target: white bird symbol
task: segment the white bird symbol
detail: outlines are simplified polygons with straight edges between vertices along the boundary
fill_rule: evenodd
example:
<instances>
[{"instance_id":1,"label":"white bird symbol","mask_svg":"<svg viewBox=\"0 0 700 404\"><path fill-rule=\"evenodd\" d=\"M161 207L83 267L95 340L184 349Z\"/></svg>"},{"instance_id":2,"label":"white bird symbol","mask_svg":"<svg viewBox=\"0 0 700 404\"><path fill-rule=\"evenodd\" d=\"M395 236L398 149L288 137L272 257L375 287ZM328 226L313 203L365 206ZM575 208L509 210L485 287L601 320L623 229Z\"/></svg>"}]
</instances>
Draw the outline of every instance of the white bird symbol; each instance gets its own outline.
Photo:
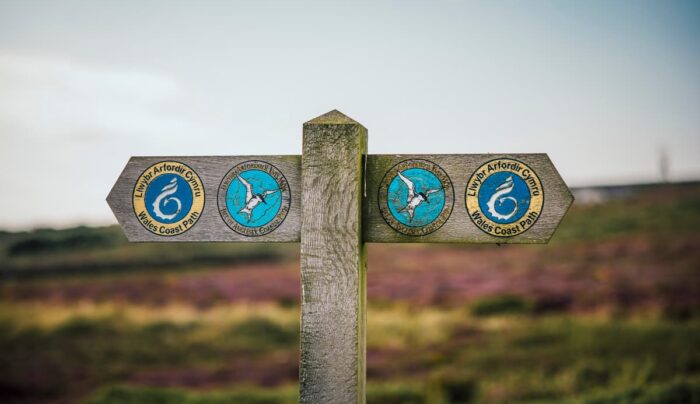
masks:
<instances>
[{"instance_id":1,"label":"white bird symbol","mask_svg":"<svg viewBox=\"0 0 700 404\"><path fill-rule=\"evenodd\" d=\"M245 204L244 208L239 211L239 213L246 213L248 217L248 222L251 221L253 209L258 206L260 202L267 204L265 198L269 195L275 193L279 191L279 189L275 190L271 190L263 191L262 193L254 194L252 188L251 184L244 179L238 174L237 177L241 183L245 186L246 190Z\"/></svg>"},{"instance_id":2,"label":"white bird symbol","mask_svg":"<svg viewBox=\"0 0 700 404\"><path fill-rule=\"evenodd\" d=\"M408 188L407 205L398 212L408 212L411 221L413 220L414 212L417 207L424 202L429 204L428 195L441 191L443 189L431 189L426 191L425 193L421 192L416 193L415 186L413 182L406 177L400 172L398 172L398 175Z\"/></svg>"}]
</instances>

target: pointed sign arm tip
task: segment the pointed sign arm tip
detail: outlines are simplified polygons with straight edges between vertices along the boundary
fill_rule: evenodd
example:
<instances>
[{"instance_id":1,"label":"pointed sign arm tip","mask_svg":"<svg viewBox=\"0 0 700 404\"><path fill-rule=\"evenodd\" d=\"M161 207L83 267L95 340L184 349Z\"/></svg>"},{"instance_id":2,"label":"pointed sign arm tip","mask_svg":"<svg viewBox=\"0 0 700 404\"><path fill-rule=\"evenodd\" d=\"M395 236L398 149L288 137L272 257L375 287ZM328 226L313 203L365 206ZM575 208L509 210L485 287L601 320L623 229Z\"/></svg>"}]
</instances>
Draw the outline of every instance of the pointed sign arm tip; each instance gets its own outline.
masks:
<instances>
[{"instance_id":1,"label":"pointed sign arm tip","mask_svg":"<svg viewBox=\"0 0 700 404\"><path fill-rule=\"evenodd\" d=\"M510 154L382 155L369 154L366 159L366 167L364 173L366 192L363 196L363 238L364 242L497 243L546 243L573 202L573 196L547 156L543 154ZM296 242L300 241L301 171L301 155L291 156L225 156L135 157L130 160L107 197L107 202L130 241L154 241L158 242L179 241L209 242L214 241L281 242ZM481 231L471 220L465 205L465 192L470 178L476 169L484 163L497 158L512 158L521 161L535 169L539 175L545 190L544 207L541 217L532 228L514 237L497 238ZM380 183L389 170L400 162L413 159L433 162L444 170L451 183L450 190L454 189L454 205L445 225L426 235L418 237L400 234L389 226L379 211L378 194ZM288 215L277 230L260 237L248 237L232 231L223 220L219 207L222 179L231 168L244 162L253 160L268 162L279 169L285 176L291 190L291 207ZM135 213L133 203L134 184L147 167L165 160L178 161L191 167L202 179L206 200L201 220L186 232L170 237L157 236L147 229L150 223L143 223Z\"/></svg>"}]
</instances>

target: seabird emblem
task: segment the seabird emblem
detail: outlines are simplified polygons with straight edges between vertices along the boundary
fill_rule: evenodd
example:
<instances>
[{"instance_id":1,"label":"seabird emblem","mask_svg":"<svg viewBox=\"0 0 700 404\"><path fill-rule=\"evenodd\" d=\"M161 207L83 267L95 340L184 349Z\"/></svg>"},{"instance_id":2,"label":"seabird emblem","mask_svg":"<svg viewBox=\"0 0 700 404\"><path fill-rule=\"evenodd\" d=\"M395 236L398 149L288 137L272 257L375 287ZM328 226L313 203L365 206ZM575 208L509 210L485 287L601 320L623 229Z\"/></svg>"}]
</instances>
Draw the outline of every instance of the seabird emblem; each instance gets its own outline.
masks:
<instances>
[{"instance_id":1,"label":"seabird emblem","mask_svg":"<svg viewBox=\"0 0 700 404\"><path fill-rule=\"evenodd\" d=\"M408 193L406 202L406 206L398 212L407 212L412 222L414 215L414 210L424 202L430 204L428 197L428 195L441 191L443 189L431 189L424 192L420 192L416 193L415 185L411 180L406 177L399 171L398 174L399 178L404 182L408 189Z\"/></svg>"},{"instance_id":2,"label":"seabird emblem","mask_svg":"<svg viewBox=\"0 0 700 404\"><path fill-rule=\"evenodd\" d=\"M152 204L154 214L158 217L164 220L171 220L177 216L180 212L182 207L181 201L176 197L169 196L176 193L178 189L177 181L177 177L175 177L161 189L161 193L156 198ZM170 201L174 201L177 206L176 212L171 214L166 214L161 211L161 201L164 208Z\"/></svg>"},{"instance_id":3,"label":"seabird emblem","mask_svg":"<svg viewBox=\"0 0 700 404\"><path fill-rule=\"evenodd\" d=\"M424 236L437 230L449 219L454 203L454 189L447 173L438 165L431 161L419 159L410 159L399 162L386 171L379 185L377 199L379 210L387 225L397 232L411 236Z\"/></svg>"},{"instance_id":4,"label":"seabird emblem","mask_svg":"<svg viewBox=\"0 0 700 404\"><path fill-rule=\"evenodd\" d=\"M260 193L255 194L250 183L244 179L238 174L237 177L241 183L245 186L246 189L245 206L238 212L247 214L248 218L248 222L250 222L252 217L253 210L261 203L266 204L265 198L269 195L275 193L279 191L279 189L273 190L267 190Z\"/></svg>"},{"instance_id":5,"label":"seabird emblem","mask_svg":"<svg viewBox=\"0 0 700 404\"><path fill-rule=\"evenodd\" d=\"M518 209L518 202L513 196L505 196L514 190L514 184L512 176L508 176L504 182L497 187L494 193L486 203L489 214L495 218L501 220L507 220L514 216ZM514 207L510 213L504 214L499 213L496 209L496 202L500 206L507 200L513 201Z\"/></svg>"}]
</instances>

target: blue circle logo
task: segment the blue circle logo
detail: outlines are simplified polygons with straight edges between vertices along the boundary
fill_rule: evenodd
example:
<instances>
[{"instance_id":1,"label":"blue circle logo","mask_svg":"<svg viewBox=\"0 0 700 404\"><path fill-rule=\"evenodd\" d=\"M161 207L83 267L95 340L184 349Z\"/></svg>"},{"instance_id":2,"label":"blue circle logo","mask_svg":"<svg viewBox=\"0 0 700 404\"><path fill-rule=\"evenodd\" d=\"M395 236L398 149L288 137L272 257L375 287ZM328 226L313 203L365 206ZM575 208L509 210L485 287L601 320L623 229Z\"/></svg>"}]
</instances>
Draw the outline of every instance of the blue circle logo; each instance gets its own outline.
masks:
<instances>
[{"instance_id":1,"label":"blue circle logo","mask_svg":"<svg viewBox=\"0 0 700 404\"><path fill-rule=\"evenodd\" d=\"M191 188L184 178L175 174L164 174L155 178L149 185L146 190L145 197L145 203L146 209L152 218L159 223L170 224L179 221L185 217L191 209L193 201L193 196Z\"/></svg>"},{"instance_id":2,"label":"blue circle logo","mask_svg":"<svg viewBox=\"0 0 700 404\"><path fill-rule=\"evenodd\" d=\"M438 218L445 204L445 191L438 177L429 171L421 168L410 168L398 173L390 183L388 189L388 203L389 209L394 218L405 226L416 227L422 227L431 223Z\"/></svg>"},{"instance_id":3,"label":"blue circle logo","mask_svg":"<svg viewBox=\"0 0 700 404\"><path fill-rule=\"evenodd\" d=\"M260 170L248 170L237 175L228 187L226 195L226 206L230 215L240 224L247 227L260 227L272 221L278 212L282 204L282 199L279 186L274 178L269 174Z\"/></svg>"},{"instance_id":4,"label":"blue circle logo","mask_svg":"<svg viewBox=\"0 0 700 404\"><path fill-rule=\"evenodd\" d=\"M249 161L240 164L231 169L224 178L219 188L219 206L222 217L228 226L239 234L250 236L259 236L269 233L280 225L286 216L290 203L290 191L286 179L277 168L268 163L260 161Z\"/></svg>"},{"instance_id":5,"label":"blue circle logo","mask_svg":"<svg viewBox=\"0 0 700 404\"><path fill-rule=\"evenodd\" d=\"M160 236L176 236L185 232L194 226L202 214L205 200L203 183L194 170L185 164L175 161L162 161L149 166L136 181L132 197L134 212L139 222L149 231Z\"/></svg>"},{"instance_id":6,"label":"blue circle logo","mask_svg":"<svg viewBox=\"0 0 700 404\"><path fill-rule=\"evenodd\" d=\"M513 159L504 157L488 161L476 169L468 181L465 193L465 200L468 215L474 224L481 230L490 235L498 237L512 237L520 235L535 225L542 212L544 201L544 191L542 183L534 169L523 162Z\"/></svg>"},{"instance_id":7,"label":"blue circle logo","mask_svg":"<svg viewBox=\"0 0 700 404\"><path fill-rule=\"evenodd\" d=\"M391 168L386 174L380 185L378 201L380 210L386 222L394 229L404 234L416 236L422 236L433 232L442 226L449 217L453 206L454 196L451 182L444 170L434 163L428 160L405 160Z\"/></svg>"},{"instance_id":8,"label":"blue circle logo","mask_svg":"<svg viewBox=\"0 0 700 404\"><path fill-rule=\"evenodd\" d=\"M515 222L521 218L529 209L531 197L529 188L523 179L519 176L510 172L501 171L493 174L485 180L479 191L478 199L480 208L483 213L486 217L494 222L502 224L507 224Z\"/></svg>"}]
</instances>

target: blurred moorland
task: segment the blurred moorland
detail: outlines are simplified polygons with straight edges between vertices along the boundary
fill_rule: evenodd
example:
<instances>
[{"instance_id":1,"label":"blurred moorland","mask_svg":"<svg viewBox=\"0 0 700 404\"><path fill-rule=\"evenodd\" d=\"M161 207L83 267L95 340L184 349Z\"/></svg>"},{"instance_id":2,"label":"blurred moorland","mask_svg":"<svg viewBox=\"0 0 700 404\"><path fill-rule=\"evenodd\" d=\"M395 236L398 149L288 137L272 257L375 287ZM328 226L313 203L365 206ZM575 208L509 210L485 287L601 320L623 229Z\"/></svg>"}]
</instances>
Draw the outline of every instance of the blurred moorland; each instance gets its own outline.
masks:
<instances>
[{"instance_id":1,"label":"blurred moorland","mask_svg":"<svg viewBox=\"0 0 700 404\"><path fill-rule=\"evenodd\" d=\"M642 403L700 403L700 183L629 188L581 195L548 246L481 246L369 245L368 306L368 403L541 402ZM298 245L255 244L127 244L118 227L83 228L0 233L0 402L7 403L167 403L292 403L297 401L299 307Z\"/></svg>"}]
</instances>

